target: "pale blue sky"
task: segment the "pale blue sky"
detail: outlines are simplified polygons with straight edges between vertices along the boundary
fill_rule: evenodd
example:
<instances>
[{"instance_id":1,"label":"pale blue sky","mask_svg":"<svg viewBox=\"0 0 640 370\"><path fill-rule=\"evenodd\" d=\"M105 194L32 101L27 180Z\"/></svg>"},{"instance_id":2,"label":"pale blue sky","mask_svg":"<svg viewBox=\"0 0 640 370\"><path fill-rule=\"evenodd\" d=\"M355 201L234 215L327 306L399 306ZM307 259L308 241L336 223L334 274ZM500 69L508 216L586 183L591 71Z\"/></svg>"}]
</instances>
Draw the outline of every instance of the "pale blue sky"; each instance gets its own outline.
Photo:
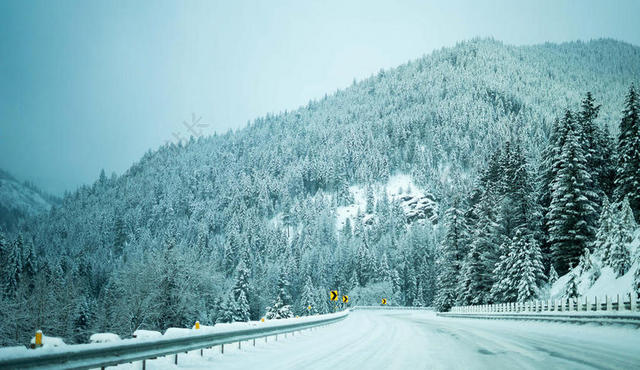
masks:
<instances>
[{"instance_id":1,"label":"pale blue sky","mask_svg":"<svg viewBox=\"0 0 640 370\"><path fill-rule=\"evenodd\" d=\"M44 189L59 194L95 180L101 168L121 173L146 152L173 138L173 131L188 136L182 122L190 119L192 112L201 117L207 133L245 126L247 121L267 113L292 109L379 71L417 58L435 49L478 36L491 36L506 43L519 45L608 37L640 45L640 1L346 1L78 1L6 1L0 1L0 166L23 180L31 180Z\"/></svg>"}]
</instances>

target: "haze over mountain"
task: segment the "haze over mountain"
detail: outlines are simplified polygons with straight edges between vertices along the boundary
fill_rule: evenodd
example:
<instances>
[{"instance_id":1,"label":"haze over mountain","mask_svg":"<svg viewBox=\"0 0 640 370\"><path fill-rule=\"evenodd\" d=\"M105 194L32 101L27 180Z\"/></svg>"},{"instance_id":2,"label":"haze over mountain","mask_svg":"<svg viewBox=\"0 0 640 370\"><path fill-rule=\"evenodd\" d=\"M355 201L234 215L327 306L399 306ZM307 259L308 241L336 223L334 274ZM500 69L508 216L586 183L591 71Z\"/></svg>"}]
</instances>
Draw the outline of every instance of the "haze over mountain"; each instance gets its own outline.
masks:
<instances>
[{"instance_id":1,"label":"haze over mountain","mask_svg":"<svg viewBox=\"0 0 640 370\"><path fill-rule=\"evenodd\" d=\"M60 199L44 192L29 183L21 183L8 173L0 169L0 230L16 231L19 222L27 218L49 211L52 206L59 203Z\"/></svg>"},{"instance_id":2,"label":"haze over mountain","mask_svg":"<svg viewBox=\"0 0 640 370\"><path fill-rule=\"evenodd\" d=\"M536 175L554 123L568 109L577 110L588 91L601 106L596 124L616 137L629 84L640 81L640 47L608 39L517 47L489 39L476 39L458 44L371 77L293 111L257 118L244 130L167 145L149 152L121 176L109 178L103 173L96 182L64 197L60 206L32 218L21 231L24 242L52 276L51 295L36 299L48 300L49 314L43 325L65 337L82 336L92 329L125 333L139 327L164 327L200 318L201 322L214 322L244 303L251 318L259 318L276 297L297 312L312 300L317 311L328 311L324 294L330 286L353 291L354 301L364 303L383 294L401 305L432 305L436 292L436 249L446 233L445 210L472 192L490 157L508 142L521 149L532 175ZM87 316L85 328L74 328L69 317ZM144 309L145 302L161 302Z\"/></svg>"}]
</instances>

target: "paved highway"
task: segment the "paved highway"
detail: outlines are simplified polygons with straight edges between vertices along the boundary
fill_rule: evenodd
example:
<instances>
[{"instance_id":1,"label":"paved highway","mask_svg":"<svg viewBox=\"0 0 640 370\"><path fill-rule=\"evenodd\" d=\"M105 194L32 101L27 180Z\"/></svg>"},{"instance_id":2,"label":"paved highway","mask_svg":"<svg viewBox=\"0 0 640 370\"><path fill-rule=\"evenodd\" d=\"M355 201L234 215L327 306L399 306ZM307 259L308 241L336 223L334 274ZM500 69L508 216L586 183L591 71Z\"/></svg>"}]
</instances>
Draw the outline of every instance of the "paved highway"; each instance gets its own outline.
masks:
<instances>
[{"instance_id":1,"label":"paved highway","mask_svg":"<svg viewBox=\"0 0 640 370\"><path fill-rule=\"evenodd\" d=\"M640 369L640 330L632 327L620 327L539 322L487 320L437 317L433 312L423 311L355 311L344 321L291 337L258 341L256 347L244 342L241 351L235 346L225 346L225 354L221 355L218 348L205 351L203 358L196 352L180 357L178 368L255 369L452 369ZM169 357L148 362L147 369L175 368ZM139 363L126 367L139 368Z\"/></svg>"}]
</instances>

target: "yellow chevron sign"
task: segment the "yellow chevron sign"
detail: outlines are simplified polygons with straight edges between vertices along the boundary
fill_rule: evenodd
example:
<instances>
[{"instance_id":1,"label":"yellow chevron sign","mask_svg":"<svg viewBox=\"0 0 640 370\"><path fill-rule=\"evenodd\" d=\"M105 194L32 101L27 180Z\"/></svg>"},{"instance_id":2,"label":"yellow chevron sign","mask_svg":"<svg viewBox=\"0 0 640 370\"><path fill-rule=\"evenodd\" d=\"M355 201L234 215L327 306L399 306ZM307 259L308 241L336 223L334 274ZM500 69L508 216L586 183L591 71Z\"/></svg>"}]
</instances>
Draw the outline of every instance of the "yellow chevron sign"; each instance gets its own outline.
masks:
<instances>
[{"instance_id":1,"label":"yellow chevron sign","mask_svg":"<svg viewBox=\"0 0 640 370\"><path fill-rule=\"evenodd\" d=\"M330 300L333 301L337 301L338 299L338 292L337 290L334 290L330 291Z\"/></svg>"},{"instance_id":2,"label":"yellow chevron sign","mask_svg":"<svg viewBox=\"0 0 640 370\"><path fill-rule=\"evenodd\" d=\"M387 303L387 301L384 297L382 300L382 305L386 305Z\"/></svg>"},{"instance_id":3,"label":"yellow chevron sign","mask_svg":"<svg viewBox=\"0 0 640 370\"><path fill-rule=\"evenodd\" d=\"M342 302L347 303L349 302L349 297L347 295L343 295L342 298Z\"/></svg>"}]
</instances>

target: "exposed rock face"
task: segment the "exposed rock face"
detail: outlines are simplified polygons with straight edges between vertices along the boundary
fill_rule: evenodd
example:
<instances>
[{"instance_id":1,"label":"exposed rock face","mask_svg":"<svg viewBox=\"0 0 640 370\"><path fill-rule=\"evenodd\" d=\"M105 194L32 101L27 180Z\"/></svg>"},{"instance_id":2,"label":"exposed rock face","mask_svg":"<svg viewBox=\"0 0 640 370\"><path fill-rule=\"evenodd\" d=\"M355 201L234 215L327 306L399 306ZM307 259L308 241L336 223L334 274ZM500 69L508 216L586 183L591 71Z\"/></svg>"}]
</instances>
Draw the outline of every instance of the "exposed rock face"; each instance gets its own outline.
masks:
<instances>
[{"instance_id":1,"label":"exposed rock face","mask_svg":"<svg viewBox=\"0 0 640 370\"><path fill-rule=\"evenodd\" d=\"M400 197L401 204L405 212L407 218L407 222L410 223L423 220L428 220L433 224L437 224L437 205L434 198L430 193L425 195L404 195Z\"/></svg>"}]
</instances>

